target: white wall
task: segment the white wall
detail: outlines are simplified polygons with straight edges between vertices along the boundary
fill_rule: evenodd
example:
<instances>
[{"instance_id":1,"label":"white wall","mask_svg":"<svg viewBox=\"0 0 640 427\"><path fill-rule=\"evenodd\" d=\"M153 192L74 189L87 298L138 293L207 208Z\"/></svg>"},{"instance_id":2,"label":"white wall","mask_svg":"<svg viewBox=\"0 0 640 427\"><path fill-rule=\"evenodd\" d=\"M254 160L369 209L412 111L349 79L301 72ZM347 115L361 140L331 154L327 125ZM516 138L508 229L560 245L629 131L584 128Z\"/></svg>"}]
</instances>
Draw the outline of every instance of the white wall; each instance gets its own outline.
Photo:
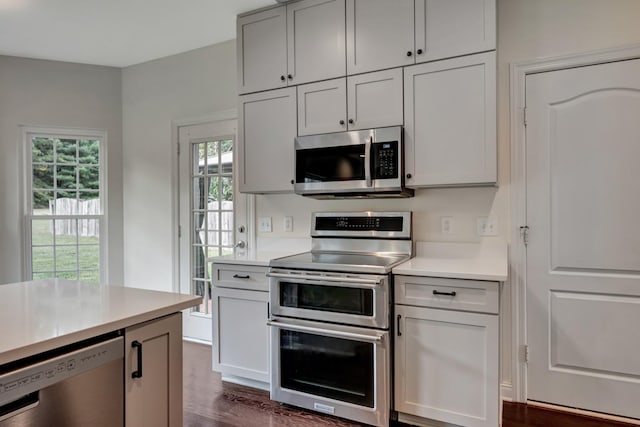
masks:
<instances>
[{"instance_id":1,"label":"white wall","mask_svg":"<svg viewBox=\"0 0 640 427\"><path fill-rule=\"evenodd\" d=\"M23 172L19 153L20 125L29 125L99 129L107 132L108 191L109 267L109 281L115 284L122 283L122 177L121 70L116 68L0 56L0 263L0 283L8 283L22 280L23 246L22 209L20 203L20 179Z\"/></svg>"},{"instance_id":2,"label":"white wall","mask_svg":"<svg viewBox=\"0 0 640 427\"><path fill-rule=\"evenodd\" d=\"M168 291L172 290L173 270L173 231L172 215L175 196L172 192L175 147L171 146L172 120L197 117L237 107L235 40L177 55L125 68L122 74L124 152L124 208L125 226L124 267L125 283L131 286Z\"/></svg>"}]
</instances>

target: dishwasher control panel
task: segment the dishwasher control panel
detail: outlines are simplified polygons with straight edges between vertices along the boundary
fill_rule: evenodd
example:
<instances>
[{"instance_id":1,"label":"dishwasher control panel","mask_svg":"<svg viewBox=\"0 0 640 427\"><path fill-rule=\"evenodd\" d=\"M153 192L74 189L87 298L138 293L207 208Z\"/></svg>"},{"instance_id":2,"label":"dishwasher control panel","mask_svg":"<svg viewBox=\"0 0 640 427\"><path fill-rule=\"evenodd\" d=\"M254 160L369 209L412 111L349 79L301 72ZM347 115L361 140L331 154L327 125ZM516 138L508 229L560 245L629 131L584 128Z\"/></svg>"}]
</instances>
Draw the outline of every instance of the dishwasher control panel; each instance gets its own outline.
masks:
<instances>
[{"instance_id":1,"label":"dishwasher control panel","mask_svg":"<svg viewBox=\"0 0 640 427\"><path fill-rule=\"evenodd\" d=\"M117 337L44 360L0 375L0 406L33 392L93 369L115 360L122 359L124 355L124 337Z\"/></svg>"}]
</instances>

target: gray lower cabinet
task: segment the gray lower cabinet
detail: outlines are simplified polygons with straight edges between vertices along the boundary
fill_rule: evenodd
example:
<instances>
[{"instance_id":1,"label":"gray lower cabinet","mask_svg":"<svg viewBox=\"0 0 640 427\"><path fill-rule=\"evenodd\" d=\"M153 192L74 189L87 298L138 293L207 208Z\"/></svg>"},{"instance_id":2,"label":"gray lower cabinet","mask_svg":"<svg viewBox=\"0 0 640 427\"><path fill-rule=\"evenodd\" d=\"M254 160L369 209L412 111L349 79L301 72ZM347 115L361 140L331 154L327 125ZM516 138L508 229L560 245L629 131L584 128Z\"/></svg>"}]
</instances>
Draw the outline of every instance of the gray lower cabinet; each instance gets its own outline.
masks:
<instances>
[{"instance_id":1,"label":"gray lower cabinet","mask_svg":"<svg viewBox=\"0 0 640 427\"><path fill-rule=\"evenodd\" d=\"M468 427L497 427L499 420L499 351L498 282L433 278L417 276L395 276L395 313L396 317L395 344L395 408L398 412L400 421L420 425L429 425L432 421Z\"/></svg>"},{"instance_id":2,"label":"gray lower cabinet","mask_svg":"<svg viewBox=\"0 0 640 427\"><path fill-rule=\"evenodd\" d=\"M228 264L214 264L213 269L212 317L213 321L213 369L221 373L224 380L265 388L269 385L269 330L266 323L268 319L268 288L266 276L267 268L262 267Z\"/></svg>"},{"instance_id":3,"label":"gray lower cabinet","mask_svg":"<svg viewBox=\"0 0 640 427\"><path fill-rule=\"evenodd\" d=\"M182 314L181 312L130 327L125 330L125 425L140 427L181 427L183 422L182 392L183 388L182 377Z\"/></svg>"}]
</instances>

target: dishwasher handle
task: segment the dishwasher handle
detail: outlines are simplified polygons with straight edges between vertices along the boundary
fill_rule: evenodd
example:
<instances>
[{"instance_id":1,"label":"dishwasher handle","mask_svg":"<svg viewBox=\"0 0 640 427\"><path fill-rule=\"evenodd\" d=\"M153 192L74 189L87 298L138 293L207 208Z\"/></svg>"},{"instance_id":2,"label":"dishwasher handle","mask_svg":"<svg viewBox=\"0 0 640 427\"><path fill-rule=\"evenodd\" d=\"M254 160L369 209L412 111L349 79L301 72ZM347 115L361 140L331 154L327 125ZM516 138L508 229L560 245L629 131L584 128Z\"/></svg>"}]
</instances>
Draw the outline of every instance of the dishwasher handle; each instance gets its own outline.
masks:
<instances>
[{"instance_id":1,"label":"dishwasher handle","mask_svg":"<svg viewBox=\"0 0 640 427\"><path fill-rule=\"evenodd\" d=\"M25 412L38 406L39 402L39 390L28 394L18 399L1 406L0 407L0 422Z\"/></svg>"},{"instance_id":2,"label":"dishwasher handle","mask_svg":"<svg viewBox=\"0 0 640 427\"><path fill-rule=\"evenodd\" d=\"M131 343L131 347L137 349L137 370L132 372L131 377L135 379L138 378L142 378L142 343L136 340L135 340Z\"/></svg>"}]
</instances>

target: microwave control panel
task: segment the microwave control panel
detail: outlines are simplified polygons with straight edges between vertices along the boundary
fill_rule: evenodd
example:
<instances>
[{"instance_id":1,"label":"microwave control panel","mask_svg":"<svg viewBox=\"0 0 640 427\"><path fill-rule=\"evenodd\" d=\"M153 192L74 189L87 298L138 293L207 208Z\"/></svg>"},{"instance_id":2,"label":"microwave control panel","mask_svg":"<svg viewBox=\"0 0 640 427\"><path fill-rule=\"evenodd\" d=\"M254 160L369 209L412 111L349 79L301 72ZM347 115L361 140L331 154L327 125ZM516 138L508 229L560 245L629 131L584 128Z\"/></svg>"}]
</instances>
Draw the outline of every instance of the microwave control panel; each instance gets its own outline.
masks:
<instances>
[{"instance_id":1,"label":"microwave control panel","mask_svg":"<svg viewBox=\"0 0 640 427\"><path fill-rule=\"evenodd\" d=\"M372 179L393 179L398 178L399 170L399 156L398 141L391 141L389 142L385 142L375 143L371 145L373 163L372 168Z\"/></svg>"}]
</instances>

